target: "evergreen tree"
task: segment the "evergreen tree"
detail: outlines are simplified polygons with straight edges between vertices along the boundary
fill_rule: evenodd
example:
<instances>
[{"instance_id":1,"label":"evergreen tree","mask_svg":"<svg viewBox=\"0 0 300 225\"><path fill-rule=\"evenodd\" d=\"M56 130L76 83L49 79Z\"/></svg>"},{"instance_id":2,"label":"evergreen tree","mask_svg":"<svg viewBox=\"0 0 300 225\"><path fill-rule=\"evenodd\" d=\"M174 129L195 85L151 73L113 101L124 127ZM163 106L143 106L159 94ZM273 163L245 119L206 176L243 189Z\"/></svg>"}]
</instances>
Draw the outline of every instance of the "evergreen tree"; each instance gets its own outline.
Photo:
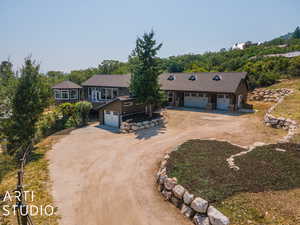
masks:
<instances>
[{"instance_id":1,"label":"evergreen tree","mask_svg":"<svg viewBox=\"0 0 300 225\"><path fill-rule=\"evenodd\" d=\"M161 72L157 57L156 56L159 50L162 46L162 44L156 44L156 40L154 40L154 32L152 31L149 33L145 33L142 38L137 38L136 42L136 46L130 58L131 63L133 64L131 68L132 75L131 79L130 88L131 93L136 97L138 101L146 105L146 113L152 118L152 110L153 104L160 104L163 99L163 95L161 91L158 79Z\"/></svg>"},{"instance_id":2,"label":"evergreen tree","mask_svg":"<svg viewBox=\"0 0 300 225\"><path fill-rule=\"evenodd\" d=\"M294 32L292 37L295 39L300 39L300 27L298 26Z\"/></svg>"},{"instance_id":3,"label":"evergreen tree","mask_svg":"<svg viewBox=\"0 0 300 225\"><path fill-rule=\"evenodd\" d=\"M30 58L26 58L25 63L21 70L21 75L15 91L15 95L13 96L12 107L12 113L8 127L5 129L8 142L7 149L8 153L12 155L15 154L16 158L20 158L22 156L25 149L20 147L24 144L30 143L34 139L36 131L36 123L38 120L44 109L47 105L50 92L48 88L41 82L41 76L39 73L39 65L36 65Z\"/></svg>"}]
</instances>

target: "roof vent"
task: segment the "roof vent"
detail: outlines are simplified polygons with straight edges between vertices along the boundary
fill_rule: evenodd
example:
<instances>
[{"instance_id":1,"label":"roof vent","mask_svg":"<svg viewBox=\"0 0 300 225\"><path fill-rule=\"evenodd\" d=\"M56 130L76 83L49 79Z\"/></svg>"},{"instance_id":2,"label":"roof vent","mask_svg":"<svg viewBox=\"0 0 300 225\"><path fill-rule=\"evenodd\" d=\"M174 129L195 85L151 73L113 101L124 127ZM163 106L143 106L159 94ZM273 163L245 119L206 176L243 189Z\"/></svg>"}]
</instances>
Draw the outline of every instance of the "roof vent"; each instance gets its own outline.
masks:
<instances>
[{"instance_id":1,"label":"roof vent","mask_svg":"<svg viewBox=\"0 0 300 225\"><path fill-rule=\"evenodd\" d=\"M221 76L217 75L216 74L213 78L214 81L220 81L222 79Z\"/></svg>"},{"instance_id":2,"label":"roof vent","mask_svg":"<svg viewBox=\"0 0 300 225\"><path fill-rule=\"evenodd\" d=\"M191 75L189 78L189 80L194 81L198 78L197 77L196 75Z\"/></svg>"},{"instance_id":3,"label":"roof vent","mask_svg":"<svg viewBox=\"0 0 300 225\"><path fill-rule=\"evenodd\" d=\"M167 80L171 81L175 80L175 76L174 75L170 75L167 79Z\"/></svg>"}]
</instances>

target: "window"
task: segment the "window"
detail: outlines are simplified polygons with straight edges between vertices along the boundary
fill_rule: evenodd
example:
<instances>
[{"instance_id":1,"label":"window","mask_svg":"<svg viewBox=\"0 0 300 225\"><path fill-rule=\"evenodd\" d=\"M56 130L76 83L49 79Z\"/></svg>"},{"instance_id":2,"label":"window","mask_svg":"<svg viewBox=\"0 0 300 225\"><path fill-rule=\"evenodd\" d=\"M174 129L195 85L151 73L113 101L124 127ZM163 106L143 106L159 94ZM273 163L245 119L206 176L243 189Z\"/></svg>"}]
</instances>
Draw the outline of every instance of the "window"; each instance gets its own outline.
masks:
<instances>
[{"instance_id":1,"label":"window","mask_svg":"<svg viewBox=\"0 0 300 225\"><path fill-rule=\"evenodd\" d=\"M167 79L170 81L171 81L175 80L175 76L174 75L170 75Z\"/></svg>"},{"instance_id":2,"label":"window","mask_svg":"<svg viewBox=\"0 0 300 225\"><path fill-rule=\"evenodd\" d=\"M118 112L115 112L114 110L113 115L118 115Z\"/></svg>"},{"instance_id":3,"label":"window","mask_svg":"<svg viewBox=\"0 0 300 225\"><path fill-rule=\"evenodd\" d=\"M78 90L73 89L71 90L70 91L70 99L78 99Z\"/></svg>"},{"instance_id":4,"label":"window","mask_svg":"<svg viewBox=\"0 0 300 225\"><path fill-rule=\"evenodd\" d=\"M217 97L220 98L224 98L224 95L220 94L218 94Z\"/></svg>"},{"instance_id":5,"label":"window","mask_svg":"<svg viewBox=\"0 0 300 225\"><path fill-rule=\"evenodd\" d=\"M65 100L69 99L69 91L67 90L61 90L61 99L65 99Z\"/></svg>"},{"instance_id":6,"label":"window","mask_svg":"<svg viewBox=\"0 0 300 225\"><path fill-rule=\"evenodd\" d=\"M199 97L204 97L204 95L200 93L199 92Z\"/></svg>"},{"instance_id":7,"label":"window","mask_svg":"<svg viewBox=\"0 0 300 225\"><path fill-rule=\"evenodd\" d=\"M56 89L55 91L54 89L55 99L61 99L61 91Z\"/></svg>"},{"instance_id":8,"label":"window","mask_svg":"<svg viewBox=\"0 0 300 225\"><path fill-rule=\"evenodd\" d=\"M197 97L197 93L192 93L191 96L195 97L196 95Z\"/></svg>"},{"instance_id":9,"label":"window","mask_svg":"<svg viewBox=\"0 0 300 225\"><path fill-rule=\"evenodd\" d=\"M105 111L105 114L109 115L110 113L110 111Z\"/></svg>"},{"instance_id":10,"label":"window","mask_svg":"<svg viewBox=\"0 0 300 225\"><path fill-rule=\"evenodd\" d=\"M168 97L173 97L173 92L168 92Z\"/></svg>"},{"instance_id":11,"label":"window","mask_svg":"<svg viewBox=\"0 0 300 225\"><path fill-rule=\"evenodd\" d=\"M116 98L118 95L118 90L119 89L115 88L113 90L113 98Z\"/></svg>"},{"instance_id":12,"label":"window","mask_svg":"<svg viewBox=\"0 0 300 225\"><path fill-rule=\"evenodd\" d=\"M198 78L197 77L196 75L191 75L189 78L189 80L194 81Z\"/></svg>"},{"instance_id":13,"label":"window","mask_svg":"<svg viewBox=\"0 0 300 225\"><path fill-rule=\"evenodd\" d=\"M190 94L189 92L185 92L185 96L187 97L191 95Z\"/></svg>"},{"instance_id":14,"label":"window","mask_svg":"<svg viewBox=\"0 0 300 225\"><path fill-rule=\"evenodd\" d=\"M221 80L221 76L217 75L216 74L213 78L214 81L220 81Z\"/></svg>"}]
</instances>

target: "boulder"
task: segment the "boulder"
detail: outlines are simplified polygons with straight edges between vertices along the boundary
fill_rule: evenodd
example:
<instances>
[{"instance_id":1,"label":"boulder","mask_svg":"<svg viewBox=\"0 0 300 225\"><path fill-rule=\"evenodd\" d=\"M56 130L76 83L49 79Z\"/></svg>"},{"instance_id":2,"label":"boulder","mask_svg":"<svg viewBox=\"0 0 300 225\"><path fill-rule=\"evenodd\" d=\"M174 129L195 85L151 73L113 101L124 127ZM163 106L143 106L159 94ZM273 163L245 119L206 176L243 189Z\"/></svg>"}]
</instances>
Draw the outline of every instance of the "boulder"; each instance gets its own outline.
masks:
<instances>
[{"instance_id":1,"label":"boulder","mask_svg":"<svg viewBox=\"0 0 300 225\"><path fill-rule=\"evenodd\" d=\"M165 180L169 177L167 175L163 175L161 174L159 178L159 184L164 184Z\"/></svg>"},{"instance_id":2,"label":"boulder","mask_svg":"<svg viewBox=\"0 0 300 225\"><path fill-rule=\"evenodd\" d=\"M187 217L190 218L194 215L194 212L191 208L184 204L182 204L181 211L182 214Z\"/></svg>"},{"instance_id":3,"label":"boulder","mask_svg":"<svg viewBox=\"0 0 300 225\"><path fill-rule=\"evenodd\" d=\"M191 204L191 208L195 210L197 212L202 213L206 213L207 211L208 205L208 201L205 200L199 197L198 197L194 199Z\"/></svg>"},{"instance_id":4,"label":"boulder","mask_svg":"<svg viewBox=\"0 0 300 225\"><path fill-rule=\"evenodd\" d=\"M166 189L171 191L175 186L177 184L177 180L173 178L168 178L164 180L164 185Z\"/></svg>"},{"instance_id":5,"label":"boulder","mask_svg":"<svg viewBox=\"0 0 300 225\"><path fill-rule=\"evenodd\" d=\"M178 208L180 208L182 204L183 201L182 200L177 198L178 197L172 196L171 198L171 202Z\"/></svg>"},{"instance_id":6,"label":"boulder","mask_svg":"<svg viewBox=\"0 0 300 225\"><path fill-rule=\"evenodd\" d=\"M164 196L165 200L170 200L172 196L172 192L165 189L162 191L162 195Z\"/></svg>"},{"instance_id":7,"label":"boulder","mask_svg":"<svg viewBox=\"0 0 300 225\"><path fill-rule=\"evenodd\" d=\"M190 205L194 198L194 195L189 193L187 190L184 194L183 199L185 204Z\"/></svg>"},{"instance_id":8,"label":"boulder","mask_svg":"<svg viewBox=\"0 0 300 225\"><path fill-rule=\"evenodd\" d=\"M208 217L204 215L198 213L193 217L193 221L195 225L210 225L210 222Z\"/></svg>"},{"instance_id":9,"label":"boulder","mask_svg":"<svg viewBox=\"0 0 300 225\"><path fill-rule=\"evenodd\" d=\"M173 192L176 197L180 199L183 199L183 196L185 192L185 188L184 187L180 185L176 185L173 189Z\"/></svg>"},{"instance_id":10,"label":"boulder","mask_svg":"<svg viewBox=\"0 0 300 225\"><path fill-rule=\"evenodd\" d=\"M222 214L222 213L212 206L209 206L207 213L211 224L214 225L229 225L230 222L228 218Z\"/></svg>"}]
</instances>

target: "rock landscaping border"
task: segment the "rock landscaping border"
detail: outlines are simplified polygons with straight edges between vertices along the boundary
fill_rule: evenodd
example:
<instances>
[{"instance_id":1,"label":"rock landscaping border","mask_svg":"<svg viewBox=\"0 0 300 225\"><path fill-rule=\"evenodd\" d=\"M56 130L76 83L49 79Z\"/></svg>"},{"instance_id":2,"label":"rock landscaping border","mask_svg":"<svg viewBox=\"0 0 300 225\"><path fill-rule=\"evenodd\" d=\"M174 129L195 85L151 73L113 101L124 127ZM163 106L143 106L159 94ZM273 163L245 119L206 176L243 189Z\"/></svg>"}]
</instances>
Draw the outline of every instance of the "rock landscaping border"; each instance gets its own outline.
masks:
<instances>
[{"instance_id":1,"label":"rock landscaping border","mask_svg":"<svg viewBox=\"0 0 300 225\"><path fill-rule=\"evenodd\" d=\"M214 207L210 205L208 201L200 197L195 196L187 191L183 186L177 183L177 179L168 177L166 169L167 161L170 158L169 153L164 156L163 162L162 160L158 173L156 175L156 180L158 185L158 189L161 193L165 200L169 201L178 208L179 208L182 214L193 221L195 225L230 225L230 220ZM173 150L175 151L179 148L177 147Z\"/></svg>"},{"instance_id":2,"label":"rock landscaping border","mask_svg":"<svg viewBox=\"0 0 300 225\"><path fill-rule=\"evenodd\" d=\"M293 89L281 88L279 89L256 89L252 92L249 95L249 100L255 101L274 102L278 102L281 98L293 93Z\"/></svg>"},{"instance_id":3,"label":"rock landscaping border","mask_svg":"<svg viewBox=\"0 0 300 225\"><path fill-rule=\"evenodd\" d=\"M133 123L127 122L121 122L120 131L122 133L130 133L135 132L139 130L155 127L162 126L160 125L165 125L167 121L166 120L166 111L164 111L160 113L160 117L158 118L146 121L138 122L131 122Z\"/></svg>"},{"instance_id":4,"label":"rock landscaping border","mask_svg":"<svg viewBox=\"0 0 300 225\"><path fill-rule=\"evenodd\" d=\"M293 93L293 90L291 89L283 89L285 90L281 93L284 93L279 99L266 113L264 117L264 121L265 125L271 127L275 128L284 129L288 131L288 134L280 140L278 141L281 142L287 142L291 140L291 139L294 135L295 134L298 127L297 122L288 118L280 117L276 117L271 114L272 112L277 106L278 105L282 103L285 97L285 96L289 95ZM280 90L282 89L278 89L276 90Z\"/></svg>"}]
</instances>

